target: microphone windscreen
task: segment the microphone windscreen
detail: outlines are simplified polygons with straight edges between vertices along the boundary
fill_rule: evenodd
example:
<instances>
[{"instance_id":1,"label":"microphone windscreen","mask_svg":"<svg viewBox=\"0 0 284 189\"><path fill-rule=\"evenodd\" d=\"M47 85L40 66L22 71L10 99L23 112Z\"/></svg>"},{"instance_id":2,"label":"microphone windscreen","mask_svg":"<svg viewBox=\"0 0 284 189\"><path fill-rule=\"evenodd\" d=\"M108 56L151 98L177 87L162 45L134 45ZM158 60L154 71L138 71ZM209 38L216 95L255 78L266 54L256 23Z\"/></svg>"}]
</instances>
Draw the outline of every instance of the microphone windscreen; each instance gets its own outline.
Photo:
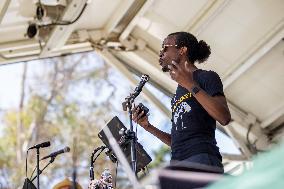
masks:
<instances>
[{"instance_id":1,"label":"microphone windscreen","mask_svg":"<svg viewBox=\"0 0 284 189\"><path fill-rule=\"evenodd\" d=\"M69 148L68 146L64 148L64 152L70 152L70 146Z\"/></svg>"}]
</instances>

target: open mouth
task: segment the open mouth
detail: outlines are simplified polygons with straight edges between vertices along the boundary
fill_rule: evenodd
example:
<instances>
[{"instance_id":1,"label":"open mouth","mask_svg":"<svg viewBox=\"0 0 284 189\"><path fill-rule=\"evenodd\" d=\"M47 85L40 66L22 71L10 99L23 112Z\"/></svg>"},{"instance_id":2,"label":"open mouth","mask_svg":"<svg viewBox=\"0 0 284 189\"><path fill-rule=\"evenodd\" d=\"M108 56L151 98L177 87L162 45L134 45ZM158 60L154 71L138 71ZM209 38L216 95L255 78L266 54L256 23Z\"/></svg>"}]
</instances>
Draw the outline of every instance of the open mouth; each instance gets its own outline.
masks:
<instances>
[{"instance_id":1,"label":"open mouth","mask_svg":"<svg viewBox=\"0 0 284 189\"><path fill-rule=\"evenodd\" d=\"M170 70L168 67L168 65L163 65L162 67L162 71L165 72L169 72Z\"/></svg>"},{"instance_id":2,"label":"open mouth","mask_svg":"<svg viewBox=\"0 0 284 189\"><path fill-rule=\"evenodd\" d=\"M167 67L169 66L163 62L165 61L161 58L160 57L159 62L160 66L162 67L162 71L164 72L168 72L171 70Z\"/></svg>"}]
</instances>

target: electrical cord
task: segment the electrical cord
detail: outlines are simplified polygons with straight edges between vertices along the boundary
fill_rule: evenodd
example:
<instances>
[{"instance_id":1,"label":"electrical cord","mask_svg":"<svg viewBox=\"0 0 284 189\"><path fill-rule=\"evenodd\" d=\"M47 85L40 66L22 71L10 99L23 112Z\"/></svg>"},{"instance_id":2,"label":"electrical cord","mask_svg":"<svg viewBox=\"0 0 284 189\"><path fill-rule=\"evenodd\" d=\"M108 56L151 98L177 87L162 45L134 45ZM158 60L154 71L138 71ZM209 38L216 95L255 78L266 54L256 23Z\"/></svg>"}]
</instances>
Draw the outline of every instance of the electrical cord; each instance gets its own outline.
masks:
<instances>
[{"instance_id":1,"label":"electrical cord","mask_svg":"<svg viewBox=\"0 0 284 189\"><path fill-rule=\"evenodd\" d=\"M106 148L107 147L103 147L97 155L93 161L93 165L94 164L96 160L99 156Z\"/></svg>"},{"instance_id":2,"label":"electrical cord","mask_svg":"<svg viewBox=\"0 0 284 189\"><path fill-rule=\"evenodd\" d=\"M26 160L26 168L25 166L26 174L26 179L27 177L27 163L28 155L28 151L27 149Z\"/></svg>"},{"instance_id":3,"label":"electrical cord","mask_svg":"<svg viewBox=\"0 0 284 189\"><path fill-rule=\"evenodd\" d=\"M32 175L31 173L30 180L31 180L34 173L36 169L36 166L33 170Z\"/></svg>"},{"instance_id":4,"label":"electrical cord","mask_svg":"<svg viewBox=\"0 0 284 189\"><path fill-rule=\"evenodd\" d=\"M87 1L84 5L84 6L81 11L79 15L72 21L65 21L53 22L49 24L41 25L38 26L40 27L44 27L58 25L70 25L78 21L78 20L81 16L85 10L87 6Z\"/></svg>"},{"instance_id":5,"label":"electrical cord","mask_svg":"<svg viewBox=\"0 0 284 189\"><path fill-rule=\"evenodd\" d=\"M117 177L118 165L118 160L116 163L115 177L114 189L115 188L116 188L117 181Z\"/></svg>"}]
</instances>

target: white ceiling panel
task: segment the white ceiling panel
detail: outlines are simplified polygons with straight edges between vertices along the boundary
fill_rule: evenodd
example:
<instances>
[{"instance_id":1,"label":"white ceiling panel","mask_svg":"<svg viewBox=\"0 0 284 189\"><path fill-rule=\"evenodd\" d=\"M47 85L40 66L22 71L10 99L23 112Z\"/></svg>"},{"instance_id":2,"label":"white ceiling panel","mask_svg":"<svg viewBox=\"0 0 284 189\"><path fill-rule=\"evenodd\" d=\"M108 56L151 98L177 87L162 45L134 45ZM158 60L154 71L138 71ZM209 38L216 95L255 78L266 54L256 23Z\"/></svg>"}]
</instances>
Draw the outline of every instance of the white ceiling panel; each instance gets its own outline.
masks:
<instances>
[{"instance_id":1,"label":"white ceiling panel","mask_svg":"<svg viewBox=\"0 0 284 189\"><path fill-rule=\"evenodd\" d=\"M81 19L80 17L80 22L77 23L76 28L77 29L100 29L104 27L108 21L108 20L114 15L110 13L114 13L119 5L122 1L123 0L92 0L92 3L88 4L88 5Z\"/></svg>"},{"instance_id":2,"label":"white ceiling panel","mask_svg":"<svg viewBox=\"0 0 284 189\"><path fill-rule=\"evenodd\" d=\"M163 0L161 1L155 1L150 11L162 18L166 20L174 26L180 29L185 28L189 21L190 21L197 15L200 10L209 0L197 0L199 1L193 0L180 0L176 1L168 0Z\"/></svg>"},{"instance_id":3,"label":"white ceiling panel","mask_svg":"<svg viewBox=\"0 0 284 189\"><path fill-rule=\"evenodd\" d=\"M241 0L243 1L231 1L228 5L208 26L200 35L200 39L210 40L213 42L212 47L221 54L222 54L229 64L234 64L234 66L239 63L238 60L250 50L261 39L274 27L278 25L283 20L284 16L284 1L280 0L266 1L247 1Z\"/></svg>"},{"instance_id":4,"label":"white ceiling panel","mask_svg":"<svg viewBox=\"0 0 284 189\"><path fill-rule=\"evenodd\" d=\"M147 73L151 75L151 79L162 86L163 90L169 92L174 92L176 85L167 74L162 73L158 65L158 54L163 40L169 33L185 30L197 35L197 39L206 41L210 45L212 53L207 62L197 66L203 69L216 71L226 85L225 92L228 98L234 120L239 120L234 124L242 127L244 136L237 136L230 130L230 136L237 140L243 140L247 131L249 122L256 123L272 132L271 126L275 127L283 125L284 109L284 42L279 40L284 36L284 0L155 0L151 2L139 0L91 0L79 20L71 26L57 26L42 34L42 40L43 49L47 49L47 57L65 54L88 51L96 47L100 47L96 50L111 48L121 50L117 51L109 50L113 55L128 66L140 73ZM7 3L0 0L0 63L3 64L39 58L42 51L39 46L37 38L30 39L25 36L29 22L35 22L35 0L12 0L6 12ZM76 0L76 6L67 6L68 14L63 11L61 16L70 21L79 13L79 7L83 7L83 1ZM261 137L267 135L254 126L253 132L256 136ZM245 140L238 143L242 149L248 148ZM52 4L49 0L43 2ZM53 4L58 1L52 0Z\"/></svg>"},{"instance_id":5,"label":"white ceiling panel","mask_svg":"<svg viewBox=\"0 0 284 189\"><path fill-rule=\"evenodd\" d=\"M263 121L281 107L284 107L284 81L283 83L284 75L284 41L281 41L268 53L256 64L248 70L236 81L229 86L226 90L227 97L235 104L243 108L245 111L250 112L257 116L259 120Z\"/></svg>"}]
</instances>

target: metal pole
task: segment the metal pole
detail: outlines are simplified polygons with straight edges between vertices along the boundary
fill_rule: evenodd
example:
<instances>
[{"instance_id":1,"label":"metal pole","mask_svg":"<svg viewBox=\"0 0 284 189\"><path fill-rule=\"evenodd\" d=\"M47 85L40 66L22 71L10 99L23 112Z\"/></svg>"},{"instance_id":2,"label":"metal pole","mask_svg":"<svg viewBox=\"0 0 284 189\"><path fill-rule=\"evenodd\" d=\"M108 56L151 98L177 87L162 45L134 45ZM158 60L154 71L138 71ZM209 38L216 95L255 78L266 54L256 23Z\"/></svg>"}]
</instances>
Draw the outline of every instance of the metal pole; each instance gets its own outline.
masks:
<instances>
[{"instance_id":1,"label":"metal pole","mask_svg":"<svg viewBox=\"0 0 284 189\"><path fill-rule=\"evenodd\" d=\"M39 181L40 172L39 165L39 148L37 148L37 189L41 188L40 187L39 184L40 186Z\"/></svg>"},{"instance_id":2,"label":"metal pole","mask_svg":"<svg viewBox=\"0 0 284 189\"><path fill-rule=\"evenodd\" d=\"M136 176L137 163L136 150L136 134L133 130L132 113L131 109L132 105L133 104L129 102L128 105L129 112L130 124L130 133L129 133L131 137L130 143L131 145L131 159L132 169L134 172Z\"/></svg>"}]
</instances>

